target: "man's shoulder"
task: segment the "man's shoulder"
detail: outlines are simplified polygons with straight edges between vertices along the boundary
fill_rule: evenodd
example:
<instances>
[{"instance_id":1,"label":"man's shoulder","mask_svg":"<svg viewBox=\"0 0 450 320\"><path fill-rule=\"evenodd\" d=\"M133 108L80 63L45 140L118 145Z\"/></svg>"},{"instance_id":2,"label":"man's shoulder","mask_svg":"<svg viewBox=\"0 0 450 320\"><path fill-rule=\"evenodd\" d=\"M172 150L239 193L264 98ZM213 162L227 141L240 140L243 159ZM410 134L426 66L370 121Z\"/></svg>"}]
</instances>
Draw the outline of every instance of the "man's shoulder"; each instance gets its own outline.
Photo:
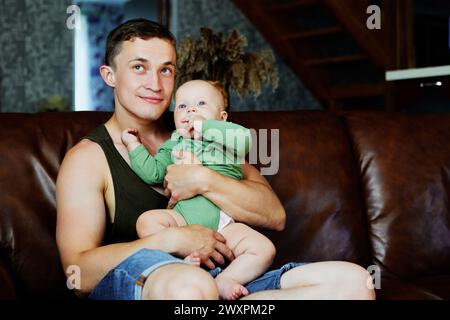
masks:
<instances>
[{"instance_id":1,"label":"man's shoulder","mask_svg":"<svg viewBox=\"0 0 450 320\"><path fill-rule=\"evenodd\" d=\"M63 164L80 167L88 167L92 169L98 169L99 167L103 167L106 163L106 159L104 155L103 151L99 144L88 139L83 139L72 147L66 154L63 161Z\"/></svg>"},{"instance_id":2,"label":"man's shoulder","mask_svg":"<svg viewBox=\"0 0 450 320\"><path fill-rule=\"evenodd\" d=\"M106 159L100 146L94 142L87 140L82 140L70 149L65 155L58 173L57 182L57 190L69 190L78 194L83 190L103 190L106 182L108 167Z\"/></svg>"},{"instance_id":3,"label":"man's shoulder","mask_svg":"<svg viewBox=\"0 0 450 320\"><path fill-rule=\"evenodd\" d=\"M73 156L82 156L93 157L97 157L102 154L103 154L103 152L99 144L95 142L88 139L84 138L75 145L68 151L66 155Z\"/></svg>"}]
</instances>

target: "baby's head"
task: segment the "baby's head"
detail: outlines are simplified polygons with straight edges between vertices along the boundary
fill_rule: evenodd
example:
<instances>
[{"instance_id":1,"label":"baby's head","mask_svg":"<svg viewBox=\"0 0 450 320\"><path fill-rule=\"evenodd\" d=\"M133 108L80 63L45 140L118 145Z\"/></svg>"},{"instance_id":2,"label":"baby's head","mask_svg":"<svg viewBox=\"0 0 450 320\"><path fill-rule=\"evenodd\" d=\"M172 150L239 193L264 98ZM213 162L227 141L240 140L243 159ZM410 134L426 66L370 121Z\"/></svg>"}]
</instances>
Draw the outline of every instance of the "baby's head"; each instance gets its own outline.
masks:
<instances>
[{"instance_id":1,"label":"baby's head","mask_svg":"<svg viewBox=\"0 0 450 320\"><path fill-rule=\"evenodd\" d=\"M217 81L191 80L181 85L177 90L175 96L175 100L174 119L176 128L186 128L189 124L189 120L191 116L195 115L197 119L206 120L226 120L228 115L226 111L227 105L227 93L221 84Z\"/></svg>"}]
</instances>

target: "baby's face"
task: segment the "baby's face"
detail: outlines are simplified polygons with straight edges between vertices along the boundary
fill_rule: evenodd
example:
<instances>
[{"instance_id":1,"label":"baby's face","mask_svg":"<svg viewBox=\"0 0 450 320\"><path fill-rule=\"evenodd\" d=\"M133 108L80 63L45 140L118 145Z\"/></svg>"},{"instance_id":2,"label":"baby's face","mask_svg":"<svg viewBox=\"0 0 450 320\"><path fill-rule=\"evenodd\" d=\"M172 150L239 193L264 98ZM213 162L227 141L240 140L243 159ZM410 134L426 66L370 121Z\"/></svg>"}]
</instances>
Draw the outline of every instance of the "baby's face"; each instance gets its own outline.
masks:
<instances>
[{"instance_id":1,"label":"baby's face","mask_svg":"<svg viewBox=\"0 0 450 320\"><path fill-rule=\"evenodd\" d=\"M207 82L202 80L193 80L183 84L178 89L175 96L175 101L174 118L176 129L185 128L189 127L189 119L194 116L196 119L203 120L208 120L212 119L219 120L226 120L227 114L223 109L224 105L223 99L221 93L213 86Z\"/></svg>"}]
</instances>

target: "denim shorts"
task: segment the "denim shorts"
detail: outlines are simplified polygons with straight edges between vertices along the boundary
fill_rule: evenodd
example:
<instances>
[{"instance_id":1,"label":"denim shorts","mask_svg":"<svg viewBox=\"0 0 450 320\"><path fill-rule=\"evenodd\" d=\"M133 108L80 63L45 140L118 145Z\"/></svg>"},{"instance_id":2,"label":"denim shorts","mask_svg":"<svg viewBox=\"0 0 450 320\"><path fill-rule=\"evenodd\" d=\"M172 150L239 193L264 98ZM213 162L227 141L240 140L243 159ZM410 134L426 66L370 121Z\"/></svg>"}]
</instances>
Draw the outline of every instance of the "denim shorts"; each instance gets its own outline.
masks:
<instances>
[{"instance_id":1,"label":"denim shorts","mask_svg":"<svg viewBox=\"0 0 450 320\"><path fill-rule=\"evenodd\" d=\"M176 263L186 264L190 265L190 263L159 250L142 249L130 256L109 272L96 286L89 296L89 299L96 300L141 300L143 287L145 279L154 271L158 268L165 265ZM245 285L251 294L258 291L280 289L280 280L283 273L295 267L305 264L306 263L291 263L284 264L281 268L267 272L258 278ZM219 267L209 271L212 277L216 277L223 270Z\"/></svg>"}]
</instances>

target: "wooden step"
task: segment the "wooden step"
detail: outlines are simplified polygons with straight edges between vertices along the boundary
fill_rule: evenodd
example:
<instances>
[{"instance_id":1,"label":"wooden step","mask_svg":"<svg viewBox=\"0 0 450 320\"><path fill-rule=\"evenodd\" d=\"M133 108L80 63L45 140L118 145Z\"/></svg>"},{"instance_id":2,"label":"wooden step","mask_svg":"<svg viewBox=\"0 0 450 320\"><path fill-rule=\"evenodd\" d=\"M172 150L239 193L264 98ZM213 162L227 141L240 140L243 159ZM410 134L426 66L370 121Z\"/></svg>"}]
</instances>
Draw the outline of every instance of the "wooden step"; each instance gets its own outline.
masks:
<instances>
[{"instance_id":1,"label":"wooden step","mask_svg":"<svg viewBox=\"0 0 450 320\"><path fill-rule=\"evenodd\" d=\"M297 0L286 3L270 5L266 7L265 11L270 14L291 13L297 10L302 8L314 6L319 4L322 2L319 0Z\"/></svg>"},{"instance_id":2,"label":"wooden step","mask_svg":"<svg viewBox=\"0 0 450 320\"><path fill-rule=\"evenodd\" d=\"M331 92L330 96L334 99L341 99L357 97L368 97L384 95L385 91L385 83L374 83L372 84L362 84L340 85L331 87Z\"/></svg>"},{"instance_id":3,"label":"wooden step","mask_svg":"<svg viewBox=\"0 0 450 320\"><path fill-rule=\"evenodd\" d=\"M360 61L367 59L364 55L360 54L354 54L352 55L340 56L315 59L309 59L304 61L303 63L308 66L316 66L333 64L346 63Z\"/></svg>"},{"instance_id":4,"label":"wooden step","mask_svg":"<svg viewBox=\"0 0 450 320\"><path fill-rule=\"evenodd\" d=\"M336 27L323 28L315 30L309 31L299 32L295 32L288 34L282 37L286 40L298 40L314 38L326 36L340 33L344 31L342 27L338 26L334 26Z\"/></svg>"}]
</instances>

